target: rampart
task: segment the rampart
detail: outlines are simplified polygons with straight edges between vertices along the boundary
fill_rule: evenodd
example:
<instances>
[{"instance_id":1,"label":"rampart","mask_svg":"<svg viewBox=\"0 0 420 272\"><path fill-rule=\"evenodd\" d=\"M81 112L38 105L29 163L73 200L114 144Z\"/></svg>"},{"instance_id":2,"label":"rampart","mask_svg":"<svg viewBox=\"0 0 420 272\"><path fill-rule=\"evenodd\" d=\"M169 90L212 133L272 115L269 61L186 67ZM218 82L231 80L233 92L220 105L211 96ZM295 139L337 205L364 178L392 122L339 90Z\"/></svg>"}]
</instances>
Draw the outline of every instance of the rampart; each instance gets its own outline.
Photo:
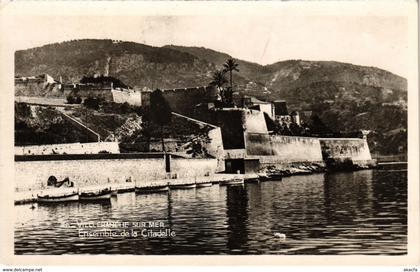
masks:
<instances>
[{"instance_id":1,"label":"rampart","mask_svg":"<svg viewBox=\"0 0 420 272\"><path fill-rule=\"evenodd\" d=\"M120 183L130 181L138 183L164 179L167 178L166 165L166 161L163 153L130 153L126 154L93 154L71 155L52 155L30 156L15 156L15 173L16 187L23 190L26 188L32 188L36 189L41 188L41 184L45 184L50 176L55 176L59 181L67 177L76 184L76 186L88 184ZM217 162L216 158L196 159L185 158L171 154L170 165L171 176L179 178L192 178L215 174L217 167Z\"/></svg>"},{"instance_id":2,"label":"rampart","mask_svg":"<svg viewBox=\"0 0 420 272\"><path fill-rule=\"evenodd\" d=\"M47 97L64 97L63 91L61 89L61 84L53 82L52 83L39 79L30 79L26 80L15 80L15 96L27 96L32 97L30 96L40 97L38 96Z\"/></svg>"},{"instance_id":3,"label":"rampart","mask_svg":"<svg viewBox=\"0 0 420 272\"><path fill-rule=\"evenodd\" d=\"M112 89L113 102L118 103L127 103L131 105L137 106L141 106L141 93L137 91L131 90L118 90Z\"/></svg>"},{"instance_id":4,"label":"rampart","mask_svg":"<svg viewBox=\"0 0 420 272\"><path fill-rule=\"evenodd\" d=\"M262 112L255 110L236 108L226 108L222 109L218 109L213 111L208 121L221 128L224 149L238 149L245 148L245 141L244 134L248 133L268 133L266 123Z\"/></svg>"},{"instance_id":5,"label":"rampart","mask_svg":"<svg viewBox=\"0 0 420 272\"><path fill-rule=\"evenodd\" d=\"M101 152L106 153L119 153L119 147L118 142L95 142L93 143L78 143L60 144L42 145L20 146L15 146L15 155L38 155L61 154L96 154Z\"/></svg>"},{"instance_id":6,"label":"rampart","mask_svg":"<svg viewBox=\"0 0 420 272\"><path fill-rule=\"evenodd\" d=\"M210 86L206 86L204 87L181 88L175 89L168 89L162 90L163 96L168 102L173 112L174 112L189 116L193 116L194 110L196 105L202 103L206 103L213 102L216 95L214 87ZM147 92L142 92L141 97L142 102L144 106L150 106L150 95L152 92Z\"/></svg>"},{"instance_id":7,"label":"rampart","mask_svg":"<svg viewBox=\"0 0 420 272\"><path fill-rule=\"evenodd\" d=\"M322 151L323 159L328 163L340 163L350 162L353 164L360 166L370 166L375 164L375 161L372 159L368 144L366 139L354 138L319 138L320 142Z\"/></svg>"},{"instance_id":8,"label":"rampart","mask_svg":"<svg viewBox=\"0 0 420 272\"><path fill-rule=\"evenodd\" d=\"M334 167L338 166L347 169L346 163L350 162L347 168L372 166L376 163L372 160L367 142L365 138L322 138L293 136L273 135L268 134L267 128L262 112L258 111L238 109L224 110L216 111L216 120L220 123L225 149L225 161L235 160L231 163L239 163L239 160L244 160L246 166L247 161L258 160L260 169L270 165L279 166L301 163L300 164L314 163Z\"/></svg>"},{"instance_id":9,"label":"rampart","mask_svg":"<svg viewBox=\"0 0 420 272\"><path fill-rule=\"evenodd\" d=\"M111 86L107 86L87 84L65 84L67 85L63 85L63 92L65 97L71 96L75 97L79 97L83 100L87 98L98 98L107 101L113 101L112 87Z\"/></svg>"},{"instance_id":10,"label":"rampart","mask_svg":"<svg viewBox=\"0 0 420 272\"><path fill-rule=\"evenodd\" d=\"M263 112L256 110L245 110L243 112L245 123L245 132L248 133L261 133L268 134L268 131L265 119L263 113Z\"/></svg>"},{"instance_id":11,"label":"rampart","mask_svg":"<svg viewBox=\"0 0 420 272\"><path fill-rule=\"evenodd\" d=\"M274 165L296 163L296 162L303 163L319 163L323 164L320 142L318 138L306 137L285 136L262 134L258 134L246 133L246 148L247 158L259 158L261 166L269 164Z\"/></svg>"},{"instance_id":12,"label":"rampart","mask_svg":"<svg viewBox=\"0 0 420 272\"><path fill-rule=\"evenodd\" d=\"M208 129L207 133L208 141L203 146L208 154L209 155L217 159L217 171L221 172L225 170L224 159L224 152L222 136L221 129L218 127L205 122L200 121L177 113L172 112L173 116L187 120L196 124L202 128L207 127ZM169 141L165 140L165 147L166 151L175 152L173 151L186 152L180 146L184 146L189 144L192 139L186 141L178 140ZM161 151L161 142L160 141L153 143L153 149ZM150 146L152 149L152 142Z\"/></svg>"},{"instance_id":13,"label":"rampart","mask_svg":"<svg viewBox=\"0 0 420 272\"><path fill-rule=\"evenodd\" d=\"M171 160L171 173L176 173L178 178L191 178L204 176L208 176L217 172L218 172L218 161L213 158L199 158L201 159L191 158L173 157Z\"/></svg>"}]
</instances>

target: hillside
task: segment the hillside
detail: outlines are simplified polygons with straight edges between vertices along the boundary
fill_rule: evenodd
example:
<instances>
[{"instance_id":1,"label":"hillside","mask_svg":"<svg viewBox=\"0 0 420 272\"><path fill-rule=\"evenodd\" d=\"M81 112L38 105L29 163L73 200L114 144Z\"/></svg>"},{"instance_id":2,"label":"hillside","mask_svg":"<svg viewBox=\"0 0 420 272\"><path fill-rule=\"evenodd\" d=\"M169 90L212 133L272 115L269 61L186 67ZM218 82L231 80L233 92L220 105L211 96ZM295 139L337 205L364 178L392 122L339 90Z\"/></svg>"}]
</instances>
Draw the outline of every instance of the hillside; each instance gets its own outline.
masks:
<instances>
[{"instance_id":1,"label":"hillside","mask_svg":"<svg viewBox=\"0 0 420 272\"><path fill-rule=\"evenodd\" d=\"M407 105L407 83L406 79L381 69L331 61L314 61L294 60L282 61L266 66L237 59L240 72L234 74L235 89L263 100L286 99L290 110L311 110L322 118L333 131L346 131L358 129L368 129L374 131L371 142L373 151L383 153L406 151ZM138 88L177 88L208 85L211 80L212 73L222 67L224 61L231 56L224 53L201 47L189 47L169 45L162 47L156 47L130 42L88 39L58 43L15 52L15 75L28 76L47 73L58 79L61 75L65 82L78 81L85 75L103 74L116 77L126 84ZM394 147L387 148L387 141L393 142ZM394 139L402 139L401 143Z\"/></svg>"},{"instance_id":2,"label":"hillside","mask_svg":"<svg viewBox=\"0 0 420 272\"><path fill-rule=\"evenodd\" d=\"M229 58L233 56L213 50L202 47L189 47L183 46L167 45L162 48L168 48L176 50L181 52L188 53L200 59L202 59L214 64L215 64L217 69L223 69L223 63ZM237 59L237 64L238 62L240 68L240 72L238 76L243 77L249 79L253 78L253 76L264 71L264 66L259 64Z\"/></svg>"},{"instance_id":3,"label":"hillside","mask_svg":"<svg viewBox=\"0 0 420 272\"><path fill-rule=\"evenodd\" d=\"M199 86L208 83L210 74L214 69L214 65L189 54L167 48L159 48L131 42L115 42L111 40L79 40L46 45L41 47L15 52L15 75L35 75L47 73L57 79L61 76L65 82L78 81L85 75L108 74L119 79L130 86L156 88L173 88L181 86Z\"/></svg>"},{"instance_id":4,"label":"hillside","mask_svg":"<svg viewBox=\"0 0 420 272\"><path fill-rule=\"evenodd\" d=\"M318 98L331 99L337 98L338 93L352 93L355 89L361 93L358 98L367 97L379 95L375 92L364 92L365 89L372 90L372 88L376 88L384 98L390 93L395 96L393 100L397 100L400 98L405 98L407 89L407 83L405 79L389 72L378 68L361 66L351 64L328 61L313 61L291 60L276 63L265 67L267 72L258 74L256 80L264 83L270 91L269 97L282 97L287 100L294 100L298 103L297 97L302 97L300 91L305 88L305 95L311 97L314 95L318 96L319 90L330 89L328 93L323 97ZM331 87L336 90L331 92Z\"/></svg>"}]
</instances>

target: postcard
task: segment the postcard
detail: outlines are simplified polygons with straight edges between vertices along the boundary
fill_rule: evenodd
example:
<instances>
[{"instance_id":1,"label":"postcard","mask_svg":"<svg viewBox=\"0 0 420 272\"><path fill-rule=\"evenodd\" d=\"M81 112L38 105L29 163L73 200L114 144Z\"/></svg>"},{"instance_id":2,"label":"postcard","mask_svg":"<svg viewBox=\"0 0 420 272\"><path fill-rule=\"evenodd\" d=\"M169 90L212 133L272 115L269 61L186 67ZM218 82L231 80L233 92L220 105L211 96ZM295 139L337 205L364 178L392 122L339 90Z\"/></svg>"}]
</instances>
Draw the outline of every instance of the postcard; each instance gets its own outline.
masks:
<instances>
[{"instance_id":1,"label":"postcard","mask_svg":"<svg viewBox=\"0 0 420 272\"><path fill-rule=\"evenodd\" d=\"M419 266L418 76L417 1L372 2L334 1L213 2L209 1L117 2L38 2L14 1L3 3L0 10L1 92L0 122L1 138L1 258L4 265L98 264L137 265L393 265Z\"/></svg>"}]
</instances>

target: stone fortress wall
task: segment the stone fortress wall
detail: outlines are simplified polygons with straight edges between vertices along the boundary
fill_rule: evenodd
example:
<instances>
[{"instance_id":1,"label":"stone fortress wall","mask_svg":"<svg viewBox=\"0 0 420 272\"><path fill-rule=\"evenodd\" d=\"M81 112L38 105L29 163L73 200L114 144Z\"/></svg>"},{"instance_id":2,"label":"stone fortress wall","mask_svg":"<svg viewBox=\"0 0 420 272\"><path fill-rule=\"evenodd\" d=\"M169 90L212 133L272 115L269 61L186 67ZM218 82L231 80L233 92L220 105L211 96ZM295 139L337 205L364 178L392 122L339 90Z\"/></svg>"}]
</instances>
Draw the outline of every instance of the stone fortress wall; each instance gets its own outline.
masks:
<instances>
[{"instance_id":1,"label":"stone fortress wall","mask_svg":"<svg viewBox=\"0 0 420 272\"><path fill-rule=\"evenodd\" d=\"M370 166L375 164L375 161L372 159L369 147L366 138L321 138L319 139L321 146L323 159L328 162L343 162L350 161L354 164L361 166Z\"/></svg>"},{"instance_id":2,"label":"stone fortress wall","mask_svg":"<svg viewBox=\"0 0 420 272\"><path fill-rule=\"evenodd\" d=\"M193 116L194 109L197 104L204 103L209 103L214 101L217 94L215 88L211 86L203 86L199 87L185 88L171 89L167 89L161 90L165 99L167 100L173 112L189 116ZM146 106L146 107L150 105L150 97L151 91L145 91L141 93L141 97L142 105Z\"/></svg>"},{"instance_id":3,"label":"stone fortress wall","mask_svg":"<svg viewBox=\"0 0 420 272\"><path fill-rule=\"evenodd\" d=\"M167 177L165 157L163 153L136 153L134 154L97 154L71 155L39 156L39 158L35 158L31 156L26 156L15 161L15 177L16 187L20 190L24 190L28 188L36 189L40 189L43 183L45 187L47 181L50 176L55 176L59 181L68 178L74 182L76 187L95 184L119 183L132 182L140 183L166 179ZM217 162L216 158L198 159L185 158L171 154L170 159L170 174L179 178L193 178L211 175L217 172Z\"/></svg>"},{"instance_id":4,"label":"stone fortress wall","mask_svg":"<svg viewBox=\"0 0 420 272\"><path fill-rule=\"evenodd\" d=\"M141 106L141 92L133 90L120 90L112 89L111 91L113 99L113 102L118 103L127 103L131 105L137 106Z\"/></svg>"},{"instance_id":5,"label":"stone fortress wall","mask_svg":"<svg viewBox=\"0 0 420 272\"><path fill-rule=\"evenodd\" d=\"M320 142L318 138L274 135L262 134L255 134L247 133L246 138L246 154L251 158L259 158L261 164L274 164L300 162L316 162L318 163L323 161Z\"/></svg>"},{"instance_id":6,"label":"stone fortress wall","mask_svg":"<svg viewBox=\"0 0 420 272\"><path fill-rule=\"evenodd\" d=\"M269 135L264 121L264 117L262 112L245 109L242 112L242 125L244 136L244 147L224 150L228 159L249 159L259 160L260 168L270 165L276 166L280 165L301 163L305 164L312 163L323 165L327 162L332 161L339 163L345 161L349 161L354 165L362 167L370 166L374 165L367 142L365 138L322 138L293 136L273 135Z\"/></svg>"},{"instance_id":7,"label":"stone fortress wall","mask_svg":"<svg viewBox=\"0 0 420 272\"><path fill-rule=\"evenodd\" d=\"M41 155L64 154L97 154L101 152L104 153L120 153L119 148L118 142L93 142L91 143L79 143L59 144L39 145L19 146L15 146L15 155Z\"/></svg>"}]
</instances>

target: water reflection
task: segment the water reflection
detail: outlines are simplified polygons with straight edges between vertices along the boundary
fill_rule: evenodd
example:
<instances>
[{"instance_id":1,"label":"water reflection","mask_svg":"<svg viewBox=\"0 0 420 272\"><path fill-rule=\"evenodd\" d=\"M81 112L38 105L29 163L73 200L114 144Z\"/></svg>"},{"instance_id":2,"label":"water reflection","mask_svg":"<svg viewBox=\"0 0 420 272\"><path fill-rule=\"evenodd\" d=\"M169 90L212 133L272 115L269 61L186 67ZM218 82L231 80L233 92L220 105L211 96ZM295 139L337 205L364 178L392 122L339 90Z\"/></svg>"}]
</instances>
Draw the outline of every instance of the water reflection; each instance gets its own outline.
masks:
<instances>
[{"instance_id":1,"label":"water reflection","mask_svg":"<svg viewBox=\"0 0 420 272\"><path fill-rule=\"evenodd\" d=\"M227 208L226 215L228 223L228 230L227 247L231 253L239 253L243 250L246 243L248 239L248 232L247 228L248 220L248 197L246 188L242 185L238 186L230 186L226 187L226 198Z\"/></svg>"},{"instance_id":2,"label":"water reflection","mask_svg":"<svg viewBox=\"0 0 420 272\"><path fill-rule=\"evenodd\" d=\"M137 195L133 193L120 194L108 203L69 203L54 205L38 205L32 210L29 205L16 206L15 241L15 254L212 254L382 254L389 255L407 253L407 172L401 171L366 170L357 172L341 173L329 173L285 178L281 181L274 181L242 186L226 187L213 186L205 188L185 190L173 190L168 194ZM176 236L163 238L149 237L98 237L86 239L78 236L77 222L94 223L99 221L160 222L167 228L175 232ZM273 237L276 231L286 234L287 240L280 240Z\"/></svg>"}]
</instances>

